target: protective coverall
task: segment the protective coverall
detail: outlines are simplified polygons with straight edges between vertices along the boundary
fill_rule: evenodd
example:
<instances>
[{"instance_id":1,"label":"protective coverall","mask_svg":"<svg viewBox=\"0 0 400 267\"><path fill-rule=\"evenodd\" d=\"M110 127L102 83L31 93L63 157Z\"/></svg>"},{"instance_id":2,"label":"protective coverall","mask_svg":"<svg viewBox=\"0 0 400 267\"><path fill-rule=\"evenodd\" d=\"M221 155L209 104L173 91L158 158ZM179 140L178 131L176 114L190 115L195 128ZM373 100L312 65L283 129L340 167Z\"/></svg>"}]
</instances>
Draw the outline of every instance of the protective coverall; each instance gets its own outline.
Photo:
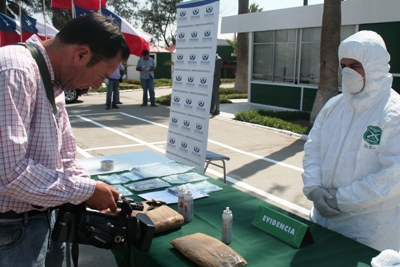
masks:
<instances>
[{"instance_id":1,"label":"protective coverall","mask_svg":"<svg viewBox=\"0 0 400 267\"><path fill-rule=\"evenodd\" d=\"M337 189L337 203L340 213L329 218L324 217L313 207L309 216L312 221L376 249L380 250L389 249L400 251L400 96L391 88L392 76L389 72L389 63L390 58L384 42L380 36L374 32L368 31L361 31L351 36L342 42L339 47L339 59L348 58L359 61L363 66L365 73L365 85L362 91L357 94L351 94L343 86L343 93L332 98L323 108L318 115L305 145L305 155L303 161L304 170L303 177L304 186L303 192L310 199L310 192L319 187L327 189Z\"/></svg>"}]
</instances>

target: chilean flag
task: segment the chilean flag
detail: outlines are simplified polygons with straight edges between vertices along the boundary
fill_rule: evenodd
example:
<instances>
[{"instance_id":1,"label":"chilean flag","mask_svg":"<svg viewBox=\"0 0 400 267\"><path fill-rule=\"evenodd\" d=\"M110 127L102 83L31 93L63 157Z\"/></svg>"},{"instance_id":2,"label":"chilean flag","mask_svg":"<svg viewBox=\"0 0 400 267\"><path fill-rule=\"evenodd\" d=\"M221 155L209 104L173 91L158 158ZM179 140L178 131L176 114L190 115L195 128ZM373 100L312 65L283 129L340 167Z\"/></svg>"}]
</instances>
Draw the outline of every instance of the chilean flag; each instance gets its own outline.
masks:
<instances>
[{"instance_id":1,"label":"chilean flag","mask_svg":"<svg viewBox=\"0 0 400 267\"><path fill-rule=\"evenodd\" d=\"M120 27L121 31L124 35L130 50L130 53L140 57L143 50L151 51L147 42L151 40L152 36L144 31L133 28L126 20L118 16L107 9L101 6L101 13L116 23Z\"/></svg>"},{"instance_id":2,"label":"chilean flag","mask_svg":"<svg viewBox=\"0 0 400 267\"><path fill-rule=\"evenodd\" d=\"M36 27L38 31L37 35L38 35L40 39L44 40L49 39L55 37L58 32L58 30L52 26L48 24L44 24L43 22L37 21L36 22Z\"/></svg>"},{"instance_id":3,"label":"chilean flag","mask_svg":"<svg viewBox=\"0 0 400 267\"><path fill-rule=\"evenodd\" d=\"M94 10L96 11L100 9L99 4L99 0L52 0L51 3L51 7L54 8L59 8L72 9L72 4L76 5L84 9L89 10ZM101 0L101 6L102 6L106 7L106 0Z\"/></svg>"},{"instance_id":4,"label":"chilean flag","mask_svg":"<svg viewBox=\"0 0 400 267\"><path fill-rule=\"evenodd\" d=\"M20 36L18 32L16 31L17 25L16 21L13 19L7 16L2 13L0 13L0 46L4 46L20 42Z\"/></svg>"},{"instance_id":5,"label":"chilean flag","mask_svg":"<svg viewBox=\"0 0 400 267\"><path fill-rule=\"evenodd\" d=\"M21 27L22 41L24 42L34 34L38 35L40 39L44 40L49 38L53 38L58 32L58 30L53 27L49 25L45 25L32 17L29 16L23 12L21 12Z\"/></svg>"},{"instance_id":6,"label":"chilean flag","mask_svg":"<svg viewBox=\"0 0 400 267\"><path fill-rule=\"evenodd\" d=\"M141 30L133 28L127 21L113 13L106 8L102 7L101 9L101 13L110 19L119 26L125 38L130 50L130 53L140 57L143 50L150 50L148 43L152 37L151 35ZM86 15L93 12L86 10L76 5L75 6L75 10L76 16Z\"/></svg>"},{"instance_id":7,"label":"chilean flag","mask_svg":"<svg viewBox=\"0 0 400 267\"><path fill-rule=\"evenodd\" d=\"M24 42L30 37L34 34L38 34L38 30L36 27L36 19L33 18L29 16L23 12L21 12L21 27L22 31L21 32L22 38L22 42Z\"/></svg>"}]
</instances>

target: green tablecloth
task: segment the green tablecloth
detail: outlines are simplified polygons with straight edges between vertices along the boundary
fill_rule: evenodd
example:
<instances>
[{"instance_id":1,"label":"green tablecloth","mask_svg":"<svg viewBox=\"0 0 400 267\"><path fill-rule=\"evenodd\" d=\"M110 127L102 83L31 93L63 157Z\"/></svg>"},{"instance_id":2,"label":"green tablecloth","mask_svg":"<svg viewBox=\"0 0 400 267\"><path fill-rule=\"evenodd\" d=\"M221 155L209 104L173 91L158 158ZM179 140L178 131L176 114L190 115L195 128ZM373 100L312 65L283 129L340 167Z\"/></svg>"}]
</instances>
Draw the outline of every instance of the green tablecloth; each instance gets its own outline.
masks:
<instances>
[{"instance_id":1,"label":"green tablecloth","mask_svg":"<svg viewBox=\"0 0 400 267\"><path fill-rule=\"evenodd\" d=\"M127 245L121 250L113 250L114 255L119 266L135 266L139 267L162 266L196 266L170 245L171 240L198 232L220 239L222 230L222 212L228 205L233 212L233 239L229 246L247 260L249 266L272 266L276 267L299 266L304 267L317 266L322 267L337 266L370 266L371 259L380 253L373 249L341 235L281 209L243 192L213 179L208 179L208 181L222 187L224 190L211 193L209 197L200 199L194 201L194 218L192 222L186 223L178 230L157 235L154 238L149 252L142 252L133 247L128 251ZM260 204L269 207L309 225L315 243L298 249L251 225L253 219ZM135 201L143 201L136 191L134 197ZM169 206L177 211L177 204ZM129 253L130 265L126 264Z\"/></svg>"}]
</instances>

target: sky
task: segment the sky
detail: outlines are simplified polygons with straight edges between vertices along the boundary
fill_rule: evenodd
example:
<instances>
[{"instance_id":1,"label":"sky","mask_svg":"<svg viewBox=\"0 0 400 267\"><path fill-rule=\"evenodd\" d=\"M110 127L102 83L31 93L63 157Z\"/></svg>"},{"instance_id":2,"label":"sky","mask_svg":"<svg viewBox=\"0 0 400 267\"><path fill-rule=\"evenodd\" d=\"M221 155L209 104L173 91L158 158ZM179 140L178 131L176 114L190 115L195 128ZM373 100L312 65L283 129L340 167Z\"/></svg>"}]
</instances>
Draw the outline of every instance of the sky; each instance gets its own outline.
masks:
<instances>
[{"instance_id":1,"label":"sky","mask_svg":"<svg viewBox=\"0 0 400 267\"><path fill-rule=\"evenodd\" d=\"M265 11L280 9L295 7L302 6L303 4L303 0L249 0L249 6L253 3L257 5ZM238 14L238 0L220 0L220 10L219 31L220 32L221 21L221 17L236 15ZM232 39L234 34L221 34L219 32L218 38L221 39ZM308 5L321 4L325 1L323 0L308 0ZM35 14L34 17L42 21L43 21L43 17L39 14ZM147 0L138 0L138 2L144 4ZM188 2L191 0L183 0L183 2Z\"/></svg>"},{"instance_id":2,"label":"sky","mask_svg":"<svg viewBox=\"0 0 400 267\"><path fill-rule=\"evenodd\" d=\"M263 11L267 11L294 7L303 6L303 0L249 0L249 5L254 4L258 5L259 8L263 8L262 12ZM238 0L220 0L220 10L219 31L220 32L221 21L221 17L237 15L238 13ZM217 39L232 39L234 34L219 34ZM308 0L308 5L322 4L325 1L321 0ZM183 1L186 2L188 1Z\"/></svg>"}]
</instances>

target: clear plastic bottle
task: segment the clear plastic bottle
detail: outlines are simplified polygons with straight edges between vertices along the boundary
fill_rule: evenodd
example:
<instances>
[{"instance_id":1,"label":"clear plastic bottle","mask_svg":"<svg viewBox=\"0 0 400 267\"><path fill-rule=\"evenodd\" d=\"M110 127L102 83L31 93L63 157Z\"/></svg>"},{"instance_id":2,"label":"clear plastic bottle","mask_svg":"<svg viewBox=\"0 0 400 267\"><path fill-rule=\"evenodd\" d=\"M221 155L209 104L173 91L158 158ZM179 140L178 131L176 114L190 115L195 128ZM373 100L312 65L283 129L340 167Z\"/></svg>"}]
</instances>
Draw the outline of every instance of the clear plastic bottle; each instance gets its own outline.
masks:
<instances>
[{"instance_id":1,"label":"clear plastic bottle","mask_svg":"<svg viewBox=\"0 0 400 267\"><path fill-rule=\"evenodd\" d=\"M233 216L232 211L228 208L230 207L225 207L227 208L223 211L222 218L222 242L226 243L227 244L231 243L232 237L232 232Z\"/></svg>"},{"instance_id":2,"label":"clear plastic bottle","mask_svg":"<svg viewBox=\"0 0 400 267\"><path fill-rule=\"evenodd\" d=\"M187 191L184 196L184 212L183 217L184 215L184 220L188 222L193 220L193 213L194 215L193 206L193 197L190 191Z\"/></svg>"},{"instance_id":3,"label":"clear plastic bottle","mask_svg":"<svg viewBox=\"0 0 400 267\"><path fill-rule=\"evenodd\" d=\"M178 193L178 212L182 215L184 215L184 199L185 191L184 187L180 187Z\"/></svg>"}]
</instances>

